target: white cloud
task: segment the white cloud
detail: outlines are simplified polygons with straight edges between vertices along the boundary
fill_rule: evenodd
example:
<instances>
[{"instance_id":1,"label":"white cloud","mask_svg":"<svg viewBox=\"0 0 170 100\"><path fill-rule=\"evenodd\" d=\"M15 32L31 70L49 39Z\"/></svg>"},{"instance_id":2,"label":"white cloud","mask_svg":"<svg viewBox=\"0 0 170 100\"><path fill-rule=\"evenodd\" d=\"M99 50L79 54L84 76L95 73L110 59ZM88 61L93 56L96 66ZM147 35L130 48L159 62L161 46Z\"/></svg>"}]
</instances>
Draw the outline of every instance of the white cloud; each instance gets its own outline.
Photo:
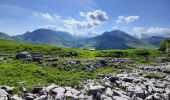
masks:
<instances>
[{"instance_id":1,"label":"white cloud","mask_svg":"<svg viewBox=\"0 0 170 100\"><path fill-rule=\"evenodd\" d=\"M113 26L112 29L114 30L118 29L118 26Z\"/></svg>"},{"instance_id":2,"label":"white cloud","mask_svg":"<svg viewBox=\"0 0 170 100\"><path fill-rule=\"evenodd\" d=\"M80 36L78 35L82 36L86 36L87 33L85 32L72 29L69 29L64 27L60 27L56 25L42 25L44 26L39 26L36 28L40 29L38 28L51 29L57 31L68 32L73 35L77 35Z\"/></svg>"},{"instance_id":3,"label":"white cloud","mask_svg":"<svg viewBox=\"0 0 170 100\"><path fill-rule=\"evenodd\" d=\"M154 27L149 28L146 32L147 33L170 33L170 29L166 28Z\"/></svg>"},{"instance_id":4,"label":"white cloud","mask_svg":"<svg viewBox=\"0 0 170 100\"><path fill-rule=\"evenodd\" d=\"M106 13L104 11L100 10L96 10L92 12L83 13L85 12L80 12L80 16L84 17L85 19L80 21L78 20L73 19L75 18L71 18L63 20L63 21L65 25L70 27L75 28L87 29L94 28L107 22L108 21L108 17Z\"/></svg>"},{"instance_id":5,"label":"white cloud","mask_svg":"<svg viewBox=\"0 0 170 100\"><path fill-rule=\"evenodd\" d=\"M168 28L155 27L151 27L147 29L142 27L134 27L133 30L135 33L137 37L141 38L142 33L143 34L146 34L148 36L168 36L166 35L170 34L170 29Z\"/></svg>"},{"instance_id":6,"label":"white cloud","mask_svg":"<svg viewBox=\"0 0 170 100\"><path fill-rule=\"evenodd\" d=\"M49 15L51 14L45 13L34 13L34 16L48 20L55 22L51 25L47 25L37 27L39 28L42 28L51 29L59 31L66 31L72 34L76 35L80 35L84 36L88 34L86 33L93 33L93 34L95 33L94 29L98 27L96 26L99 26L108 22L108 17L106 13L104 11L100 10L94 10L96 11L84 12L80 12L80 17L84 18L82 20L78 20L74 18L70 17L66 18L63 18L55 14Z\"/></svg>"},{"instance_id":7,"label":"white cloud","mask_svg":"<svg viewBox=\"0 0 170 100\"><path fill-rule=\"evenodd\" d=\"M131 23L139 19L141 17L137 16L118 16L118 20L117 18L116 23L125 23L123 22L127 23Z\"/></svg>"},{"instance_id":8,"label":"white cloud","mask_svg":"<svg viewBox=\"0 0 170 100\"><path fill-rule=\"evenodd\" d=\"M80 12L80 16L82 16L83 17L87 15L83 12Z\"/></svg>"},{"instance_id":9,"label":"white cloud","mask_svg":"<svg viewBox=\"0 0 170 100\"><path fill-rule=\"evenodd\" d=\"M151 27L147 29L146 29L142 27L134 27L133 30L135 33L141 33L154 34L154 33L159 34L166 33L170 33L170 29L166 28L156 27Z\"/></svg>"},{"instance_id":10,"label":"white cloud","mask_svg":"<svg viewBox=\"0 0 170 100\"><path fill-rule=\"evenodd\" d=\"M48 29L57 30L58 27L55 25L46 25L42 26L38 26L37 28L41 28Z\"/></svg>"},{"instance_id":11,"label":"white cloud","mask_svg":"<svg viewBox=\"0 0 170 100\"><path fill-rule=\"evenodd\" d=\"M33 13L34 16L48 20L55 22L59 19L61 18L61 17L55 14L56 15L51 15L48 13Z\"/></svg>"},{"instance_id":12,"label":"white cloud","mask_svg":"<svg viewBox=\"0 0 170 100\"><path fill-rule=\"evenodd\" d=\"M42 17L46 19L53 20L54 20L52 16L47 13L42 13Z\"/></svg>"},{"instance_id":13,"label":"white cloud","mask_svg":"<svg viewBox=\"0 0 170 100\"><path fill-rule=\"evenodd\" d=\"M144 33L144 31L145 31L143 27L134 27L133 30L135 33Z\"/></svg>"}]
</instances>

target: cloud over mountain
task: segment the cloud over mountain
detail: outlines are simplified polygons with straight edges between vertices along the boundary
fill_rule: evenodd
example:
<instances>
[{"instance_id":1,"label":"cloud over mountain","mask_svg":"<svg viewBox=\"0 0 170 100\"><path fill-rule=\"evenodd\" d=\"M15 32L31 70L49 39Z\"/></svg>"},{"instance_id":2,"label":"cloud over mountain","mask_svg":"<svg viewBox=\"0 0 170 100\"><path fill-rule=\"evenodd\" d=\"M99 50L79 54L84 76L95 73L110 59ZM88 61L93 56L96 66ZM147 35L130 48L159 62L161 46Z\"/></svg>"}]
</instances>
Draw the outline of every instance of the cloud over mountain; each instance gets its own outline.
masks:
<instances>
[{"instance_id":1,"label":"cloud over mountain","mask_svg":"<svg viewBox=\"0 0 170 100\"><path fill-rule=\"evenodd\" d=\"M107 22L108 21L108 17L106 13L107 12L105 12L101 10L94 10L96 11L91 11L86 13L84 12L80 12L80 16L84 17L86 19L82 20L77 20L73 18L71 18L64 20L63 21L66 26L70 26L74 28L80 28L87 29L94 28Z\"/></svg>"},{"instance_id":2,"label":"cloud over mountain","mask_svg":"<svg viewBox=\"0 0 170 100\"><path fill-rule=\"evenodd\" d=\"M118 16L118 20L117 18L116 23L125 23L123 22L127 23L130 23L135 21L139 19L141 17L137 16Z\"/></svg>"},{"instance_id":3,"label":"cloud over mountain","mask_svg":"<svg viewBox=\"0 0 170 100\"><path fill-rule=\"evenodd\" d=\"M170 35L170 29L169 28L157 27L143 28L145 27L134 27L133 30L135 33L137 37L142 38L142 36L149 37L154 36L169 37Z\"/></svg>"},{"instance_id":4,"label":"cloud over mountain","mask_svg":"<svg viewBox=\"0 0 170 100\"><path fill-rule=\"evenodd\" d=\"M134 32L139 33L150 33L148 34L161 33L159 34L164 33L170 33L170 29L166 28L156 27L151 27L147 29L146 29L142 27L134 27L133 30Z\"/></svg>"},{"instance_id":5,"label":"cloud over mountain","mask_svg":"<svg viewBox=\"0 0 170 100\"><path fill-rule=\"evenodd\" d=\"M34 16L42 18L49 20L55 21L54 20L54 18L48 13L33 13Z\"/></svg>"},{"instance_id":6,"label":"cloud over mountain","mask_svg":"<svg viewBox=\"0 0 170 100\"><path fill-rule=\"evenodd\" d=\"M154 27L149 28L146 32L147 33L170 33L170 29L166 28Z\"/></svg>"}]
</instances>

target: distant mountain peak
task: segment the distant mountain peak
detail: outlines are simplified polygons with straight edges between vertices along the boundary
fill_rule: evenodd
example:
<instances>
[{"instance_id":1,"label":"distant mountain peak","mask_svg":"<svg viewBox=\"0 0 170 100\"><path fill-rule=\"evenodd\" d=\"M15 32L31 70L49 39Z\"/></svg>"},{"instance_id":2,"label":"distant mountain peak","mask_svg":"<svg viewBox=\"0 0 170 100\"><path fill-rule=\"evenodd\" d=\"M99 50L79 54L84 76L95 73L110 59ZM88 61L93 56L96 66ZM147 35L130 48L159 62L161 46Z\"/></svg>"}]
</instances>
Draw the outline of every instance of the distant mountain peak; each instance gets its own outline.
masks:
<instances>
[{"instance_id":1,"label":"distant mountain peak","mask_svg":"<svg viewBox=\"0 0 170 100\"><path fill-rule=\"evenodd\" d=\"M85 38L78 36L71 35L71 34L67 32L57 31L56 30L40 28L30 32L31 31L28 31L25 33L21 35L14 36L10 36L2 32L0 32L0 39L13 40L21 41L25 42L34 43L45 44L56 45L60 45L69 47L84 48L95 48L99 50L112 49L121 49L136 48L145 47L158 46L164 37L156 36L152 36L148 38L144 39L140 39L130 35L127 33L123 31L119 30L108 31L103 33L103 34L97 36Z\"/></svg>"},{"instance_id":2,"label":"distant mountain peak","mask_svg":"<svg viewBox=\"0 0 170 100\"><path fill-rule=\"evenodd\" d=\"M0 39L2 39L11 40L11 36L8 35L8 34L1 32L0 33Z\"/></svg>"}]
</instances>

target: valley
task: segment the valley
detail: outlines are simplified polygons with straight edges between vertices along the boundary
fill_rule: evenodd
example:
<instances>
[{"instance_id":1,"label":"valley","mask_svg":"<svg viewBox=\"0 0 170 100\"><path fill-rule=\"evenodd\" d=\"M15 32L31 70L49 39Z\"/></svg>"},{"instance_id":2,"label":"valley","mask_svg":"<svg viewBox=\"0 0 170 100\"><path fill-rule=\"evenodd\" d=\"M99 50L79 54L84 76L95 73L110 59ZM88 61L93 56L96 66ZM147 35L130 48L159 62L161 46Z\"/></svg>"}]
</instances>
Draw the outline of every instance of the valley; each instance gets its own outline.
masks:
<instances>
[{"instance_id":1,"label":"valley","mask_svg":"<svg viewBox=\"0 0 170 100\"><path fill-rule=\"evenodd\" d=\"M170 0L0 0L0 100L170 100L170 26L169 21L170 17L169 8Z\"/></svg>"}]
</instances>

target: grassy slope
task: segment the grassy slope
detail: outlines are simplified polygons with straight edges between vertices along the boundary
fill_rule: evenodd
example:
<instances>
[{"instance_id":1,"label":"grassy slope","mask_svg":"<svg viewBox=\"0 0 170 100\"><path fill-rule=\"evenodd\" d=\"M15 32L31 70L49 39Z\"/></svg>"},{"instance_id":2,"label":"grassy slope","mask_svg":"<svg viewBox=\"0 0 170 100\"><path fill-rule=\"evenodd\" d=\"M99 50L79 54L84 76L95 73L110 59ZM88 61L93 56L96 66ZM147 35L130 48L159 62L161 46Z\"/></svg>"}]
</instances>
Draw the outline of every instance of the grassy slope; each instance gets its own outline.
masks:
<instances>
[{"instance_id":1,"label":"grassy slope","mask_svg":"<svg viewBox=\"0 0 170 100\"><path fill-rule=\"evenodd\" d=\"M92 51L80 49L69 48L65 48L57 46L51 46L43 44L31 44L18 42L12 41L0 40L0 54L10 54L15 55L15 54L23 51L27 51L31 53L40 53L44 55L48 55L56 57L57 56L59 56L69 58L86 59L93 59L97 57L115 57L117 58L122 57L127 58L131 58L135 60L140 63L146 63L146 59L148 59L148 57L153 59L156 58L163 56L165 55L159 52L155 49L144 49L146 50L141 49L137 49L121 50L100 50ZM149 54L149 56L143 56L137 54L142 52L148 52ZM76 53L76 55L70 55L71 51L72 52Z\"/></svg>"},{"instance_id":2,"label":"grassy slope","mask_svg":"<svg viewBox=\"0 0 170 100\"><path fill-rule=\"evenodd\" d=\"M83 80L91 78L96 78L98 74L104 73L103 74L107 73L116 72L120 72L120 70L119 69L111 68L101 68L94 72L89 72L82 70L78 70L64 71L53 67L49 67L41 65L34 63L23 63L23 61L20 61L12 60L6 63L2 61L0 61L0 85L4 85L15 86L17 87L16 92L19 93L19 82L24 81L26 82L26 87L31 88L32 88L36 85L46 85L51 83L55 83L61 85L68 85L73 86L78 84ZM59 47L40 44L32 44L17 42L12 41L0 40L0 54L9 54L14 55L19 52L24 51L32 52L37 52L46 55L59 56L63 56L68 57L68 59L72 58L85 59L92 59L98 57L119 57L132 58L140 62L142 62L146 60L145 58L147 57L138 55L139 52L143 52L143 50L134 50L136 49L130 50L112 50L92 51L84 50L80 49L76 49ZM149 52L149 57L159 57L163 54L161 54L156 50L147 50L145 51ZM74 52L78 54L76 55L67 56L71 53L70 52Z\"/></svg>"},{"instance_id":3,"label":"grassy slope","mask_svg":"<svg viewBox=\"0 0 170 100\"><path fill-rule=\"evenodd\" d=\"M3 62L0 62L0 85L16 86L15 93L21 94L20 87L21 89L19 82L25 82L25 87L29 89L30 91L33 87L37 86L41 86L48 85L54 83L63 86L63 85L72 86L79 85L83 80L90 79L96 79L98 74L104 74L114 72L121 72L119 71L121 70L112 68L102 69L104 68L99 69L94 72L80 70L78 71L75 70L67 71L60 70L56 68L52 67L48 67L36 64L37 63L24 63L21 61L11 61L7 63L7 64Z\"/></svg>"},{"instance_id":4,"label":"grassy slope","mask_svg":"<svg viewBox=\"0 0 170 100\"><path fill-rule=\"evenodd\" d=\"M63 56L73 58L81 58L85 59L99 57L108 57L110 56L114 57L114 54L118 52L122 52L126 54L127 55L120 55L123 57L131 57L129 58L136 56L137 52L141 50L132 49L128 50L105 50L91 51L79 49L69 48L65 48L57 46L51 46L43 44L31 44L18 42L12 41L0 40L0 54L15 54L23 51L27 51L31 53L36 53L34 52L40 53L46 55L59 56ZM152 56L160 56L159 52L155 49L156 50L152 49L151 50L147 50L151 55ZM78 54L75 56L66 56L71 52L75 52Z\"/></svg>"},{"instance_id":5,"label":"grassy slope","mask_svg":"<svg viewBox=\"0 0 170 100\"><path fill-rule=\"evenodd\" d=\"M85 50L80 49L66 48L61 47L57 46L51 46L43 44L31 44L18 42L12 41L0 40L0 54L15 54L23 51L27 51L31 53L36 53L34 52L40 53L45 55L60 56L64 55L65 56L71 52L75 52L79 55L77 56L72 56L70 57L85 58L91 58L95 56L94 51L88 51L88 52Z\"/></svg>"}]
</instances>

